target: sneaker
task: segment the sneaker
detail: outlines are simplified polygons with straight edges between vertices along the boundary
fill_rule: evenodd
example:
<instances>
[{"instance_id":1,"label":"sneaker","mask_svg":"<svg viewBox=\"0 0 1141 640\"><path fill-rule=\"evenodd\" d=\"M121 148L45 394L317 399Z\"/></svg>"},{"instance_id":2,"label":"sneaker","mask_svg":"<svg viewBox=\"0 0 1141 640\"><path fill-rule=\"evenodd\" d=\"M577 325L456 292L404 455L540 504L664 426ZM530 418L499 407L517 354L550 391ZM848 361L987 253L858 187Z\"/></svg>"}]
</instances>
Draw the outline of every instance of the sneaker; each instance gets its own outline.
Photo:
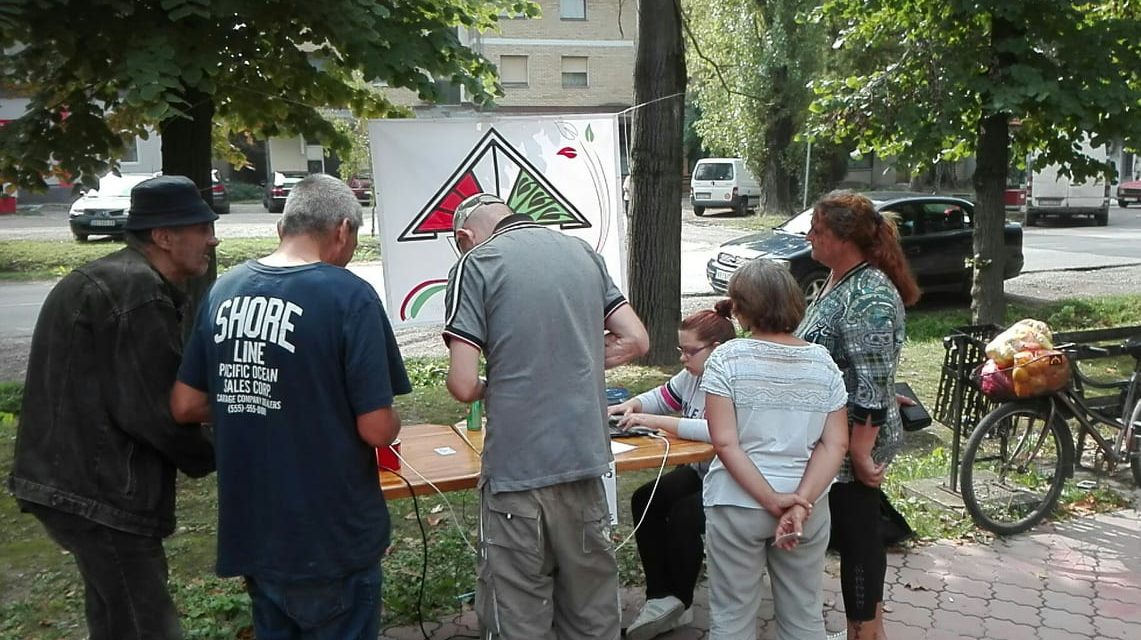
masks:
<instances>
[{"instance_id":1,"label":"sneaker","mask_svg":"<svg viewBox=\"0 0 1141 640\"><path fill-rule=\"evenodd\" d=\"M685 609L684 605L677 597L668 596L647 600L635 620L626 630L625 640L649 640L676 627L679 621L687 612L692 623L692 613Z\"/></svg>"}]
</instances>

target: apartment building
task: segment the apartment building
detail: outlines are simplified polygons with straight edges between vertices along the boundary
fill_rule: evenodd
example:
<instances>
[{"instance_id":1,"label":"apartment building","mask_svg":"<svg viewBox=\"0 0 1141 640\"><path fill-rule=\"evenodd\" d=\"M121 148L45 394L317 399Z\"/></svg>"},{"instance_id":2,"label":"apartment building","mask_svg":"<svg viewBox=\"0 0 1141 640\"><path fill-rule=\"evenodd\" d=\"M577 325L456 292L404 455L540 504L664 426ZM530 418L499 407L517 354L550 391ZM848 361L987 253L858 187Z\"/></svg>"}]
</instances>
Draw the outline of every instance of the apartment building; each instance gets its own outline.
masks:
<instances>
[{"instance_id":1,"label":"apartment building","mask_svg":"<svg viewBox=\"0 0 1141 640\"><path fill-rule=\"evenodd\" d=\"M634 65L636 52L638 0L537 0L542 13L536 18L501 18L498 29L481 33L470 29L460 34L468 45L498 67L505 95L497 99L493 111L504 114L549 113L618 113L632 106ZM267 140L267 178L275 169L325 171L324 148L299 136ZM460 89L441 82L444 96L440 104L431 105L418 100L413 91L386 89L392 102L412 107L422 118L472 110L473 106ZM156 134L148 140L138 140L136 150L124 160L125 169L146 170L157 161L159 138ZM0 94L0 119L18 117L27 101ZM630 121L624 116L622 131L624 138Z\"/></svg>"},{"instance_id":2,"label":"apartment building","mask_svg":"<svg viewBox=\"0 0 1141 640\"><path fill-rule=\"evenodd\" d=\"M636 0L539 0L541 17L501 20L498 32L468 32L469 45L498 67L505 95L496 101L499 112L523 113L546 112L619 112L633 103L633 78L636 49L638 4Z\"/></svg>"}]
</instances>

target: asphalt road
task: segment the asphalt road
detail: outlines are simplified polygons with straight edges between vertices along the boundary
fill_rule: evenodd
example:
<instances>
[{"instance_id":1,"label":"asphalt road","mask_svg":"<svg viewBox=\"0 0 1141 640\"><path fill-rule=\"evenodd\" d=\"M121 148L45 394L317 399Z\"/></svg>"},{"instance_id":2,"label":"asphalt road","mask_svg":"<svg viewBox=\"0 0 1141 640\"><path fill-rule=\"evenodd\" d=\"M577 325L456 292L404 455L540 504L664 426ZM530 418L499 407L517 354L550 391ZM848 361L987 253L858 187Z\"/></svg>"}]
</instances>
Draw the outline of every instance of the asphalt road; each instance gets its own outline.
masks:
<instances>
[{"instance_id":1,"label":"asphalt road","mask_svg":"<svg viewBox=\"0 0 1141 640\"><path fill-rule=\"evenodd\" d=\"M7 335L31 335L39 309L52 283L36 282L26 283L0 283L0 339Z\"/></svg>"},{"instance_id":2,"label":"asphalt road","mask_svg":"<svg viewBox=\"0 0 1141 640\"><path fill-rule=\"evenodd\" d=\"M1051 300L1071 296L1141 292L1141 208L1112 208L1109 227L1098 227L1083 220L1024 229L1025 268L1022 276L1007 282L1008 293ZM54 283L35 282L27 283L0 283L0 380L21 378L28 345L41 302ZM719 213L696 219L687 205L684 209L681 253L683 307L687 311L711 304L713 293L705 279L705 264L720 243L740 235L742 231L718 223ZM69 239L65 211L45 209L41 215L0 216L0 239ZM222 216L216 226L219 238L273 236L278 215L266 214L260 205L234 204L231 214ZM442 354L438 327L397 329L397 336L405 355ZM383 287L381 263L351 265L352 269L379 289ZM364 233L371 233L371 211L367 212Z\"/></svg>"},{"instance_id":3,"label":"asphalt road","mask_svg":"<svg viewBox=\"0 0 1141 640\"><path fill-rule=\"evenodd\" d=\"M66 205L45 205L38 208L30 208L22 215L0 216L0 240L25 239L52 240L66 240L73 239L69 229ZM229 214L220 216L216 226L219 237L263 237L275 235L275 225L280 215L267 213L260 204L246 203L233 203ZM365 233L372 229L372 209L365 209ZM98 242L101 236L90 236Z\"/></svg>"}]
</instances>

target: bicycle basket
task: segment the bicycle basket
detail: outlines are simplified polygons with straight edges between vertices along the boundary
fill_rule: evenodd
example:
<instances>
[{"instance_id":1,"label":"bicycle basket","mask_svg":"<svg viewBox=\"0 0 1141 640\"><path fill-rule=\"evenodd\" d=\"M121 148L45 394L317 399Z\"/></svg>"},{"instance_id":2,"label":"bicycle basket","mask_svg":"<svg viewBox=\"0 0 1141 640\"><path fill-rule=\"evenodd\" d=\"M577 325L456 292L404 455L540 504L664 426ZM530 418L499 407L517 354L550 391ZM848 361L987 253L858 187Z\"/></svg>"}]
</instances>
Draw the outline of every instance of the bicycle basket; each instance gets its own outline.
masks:
<instances>
[{"instance_id":1,"label":"bicycle basket","mask_svg":"<svg viewBox=\"0 0 1141 640\"><path fill-rule=\"evenodd\" d=\"M963 431L964 425L969 432L987 412L993 409L996 403L982 394L978 386L971 378L971 373L987 361L985 345L1002 331L1002 327L992 324L955 327L943 340L945 354L936 401L934 415L937 420L957 432ZM956 416L956 400L959 409Z\"/></svg>"}]
</instances>

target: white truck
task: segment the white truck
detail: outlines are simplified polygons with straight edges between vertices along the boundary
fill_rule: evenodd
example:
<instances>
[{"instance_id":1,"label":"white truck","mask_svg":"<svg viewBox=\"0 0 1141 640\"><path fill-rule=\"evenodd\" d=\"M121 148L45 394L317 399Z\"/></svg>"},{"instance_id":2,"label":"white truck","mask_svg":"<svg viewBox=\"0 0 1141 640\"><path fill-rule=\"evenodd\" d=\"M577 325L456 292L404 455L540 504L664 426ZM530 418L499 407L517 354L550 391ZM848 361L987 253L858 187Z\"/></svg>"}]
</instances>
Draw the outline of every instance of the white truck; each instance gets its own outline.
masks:
<instances>
[{"instance_id":1,"label":"white truck","mask_svg":"<svg viewBox=\"0 0 1141 640\"><path fill-rule=\"evenodd\" d=\"M1089 215L1099 227L1107 225L1110 200L1110 182L1105 172L1081 182L1060 174L1060 165L1049 165L1028 173L1025 200L1025 226L1035 226L1043 217L1052 216L1066 218L1078 215ZM1108 162L1108 153L1105 147L1091 147L1087 140L1082 147L1082 153L1098 161ZM1028 166L1032 166L1033 156L1028 159Z\"/></svg>"}]
</instances>

